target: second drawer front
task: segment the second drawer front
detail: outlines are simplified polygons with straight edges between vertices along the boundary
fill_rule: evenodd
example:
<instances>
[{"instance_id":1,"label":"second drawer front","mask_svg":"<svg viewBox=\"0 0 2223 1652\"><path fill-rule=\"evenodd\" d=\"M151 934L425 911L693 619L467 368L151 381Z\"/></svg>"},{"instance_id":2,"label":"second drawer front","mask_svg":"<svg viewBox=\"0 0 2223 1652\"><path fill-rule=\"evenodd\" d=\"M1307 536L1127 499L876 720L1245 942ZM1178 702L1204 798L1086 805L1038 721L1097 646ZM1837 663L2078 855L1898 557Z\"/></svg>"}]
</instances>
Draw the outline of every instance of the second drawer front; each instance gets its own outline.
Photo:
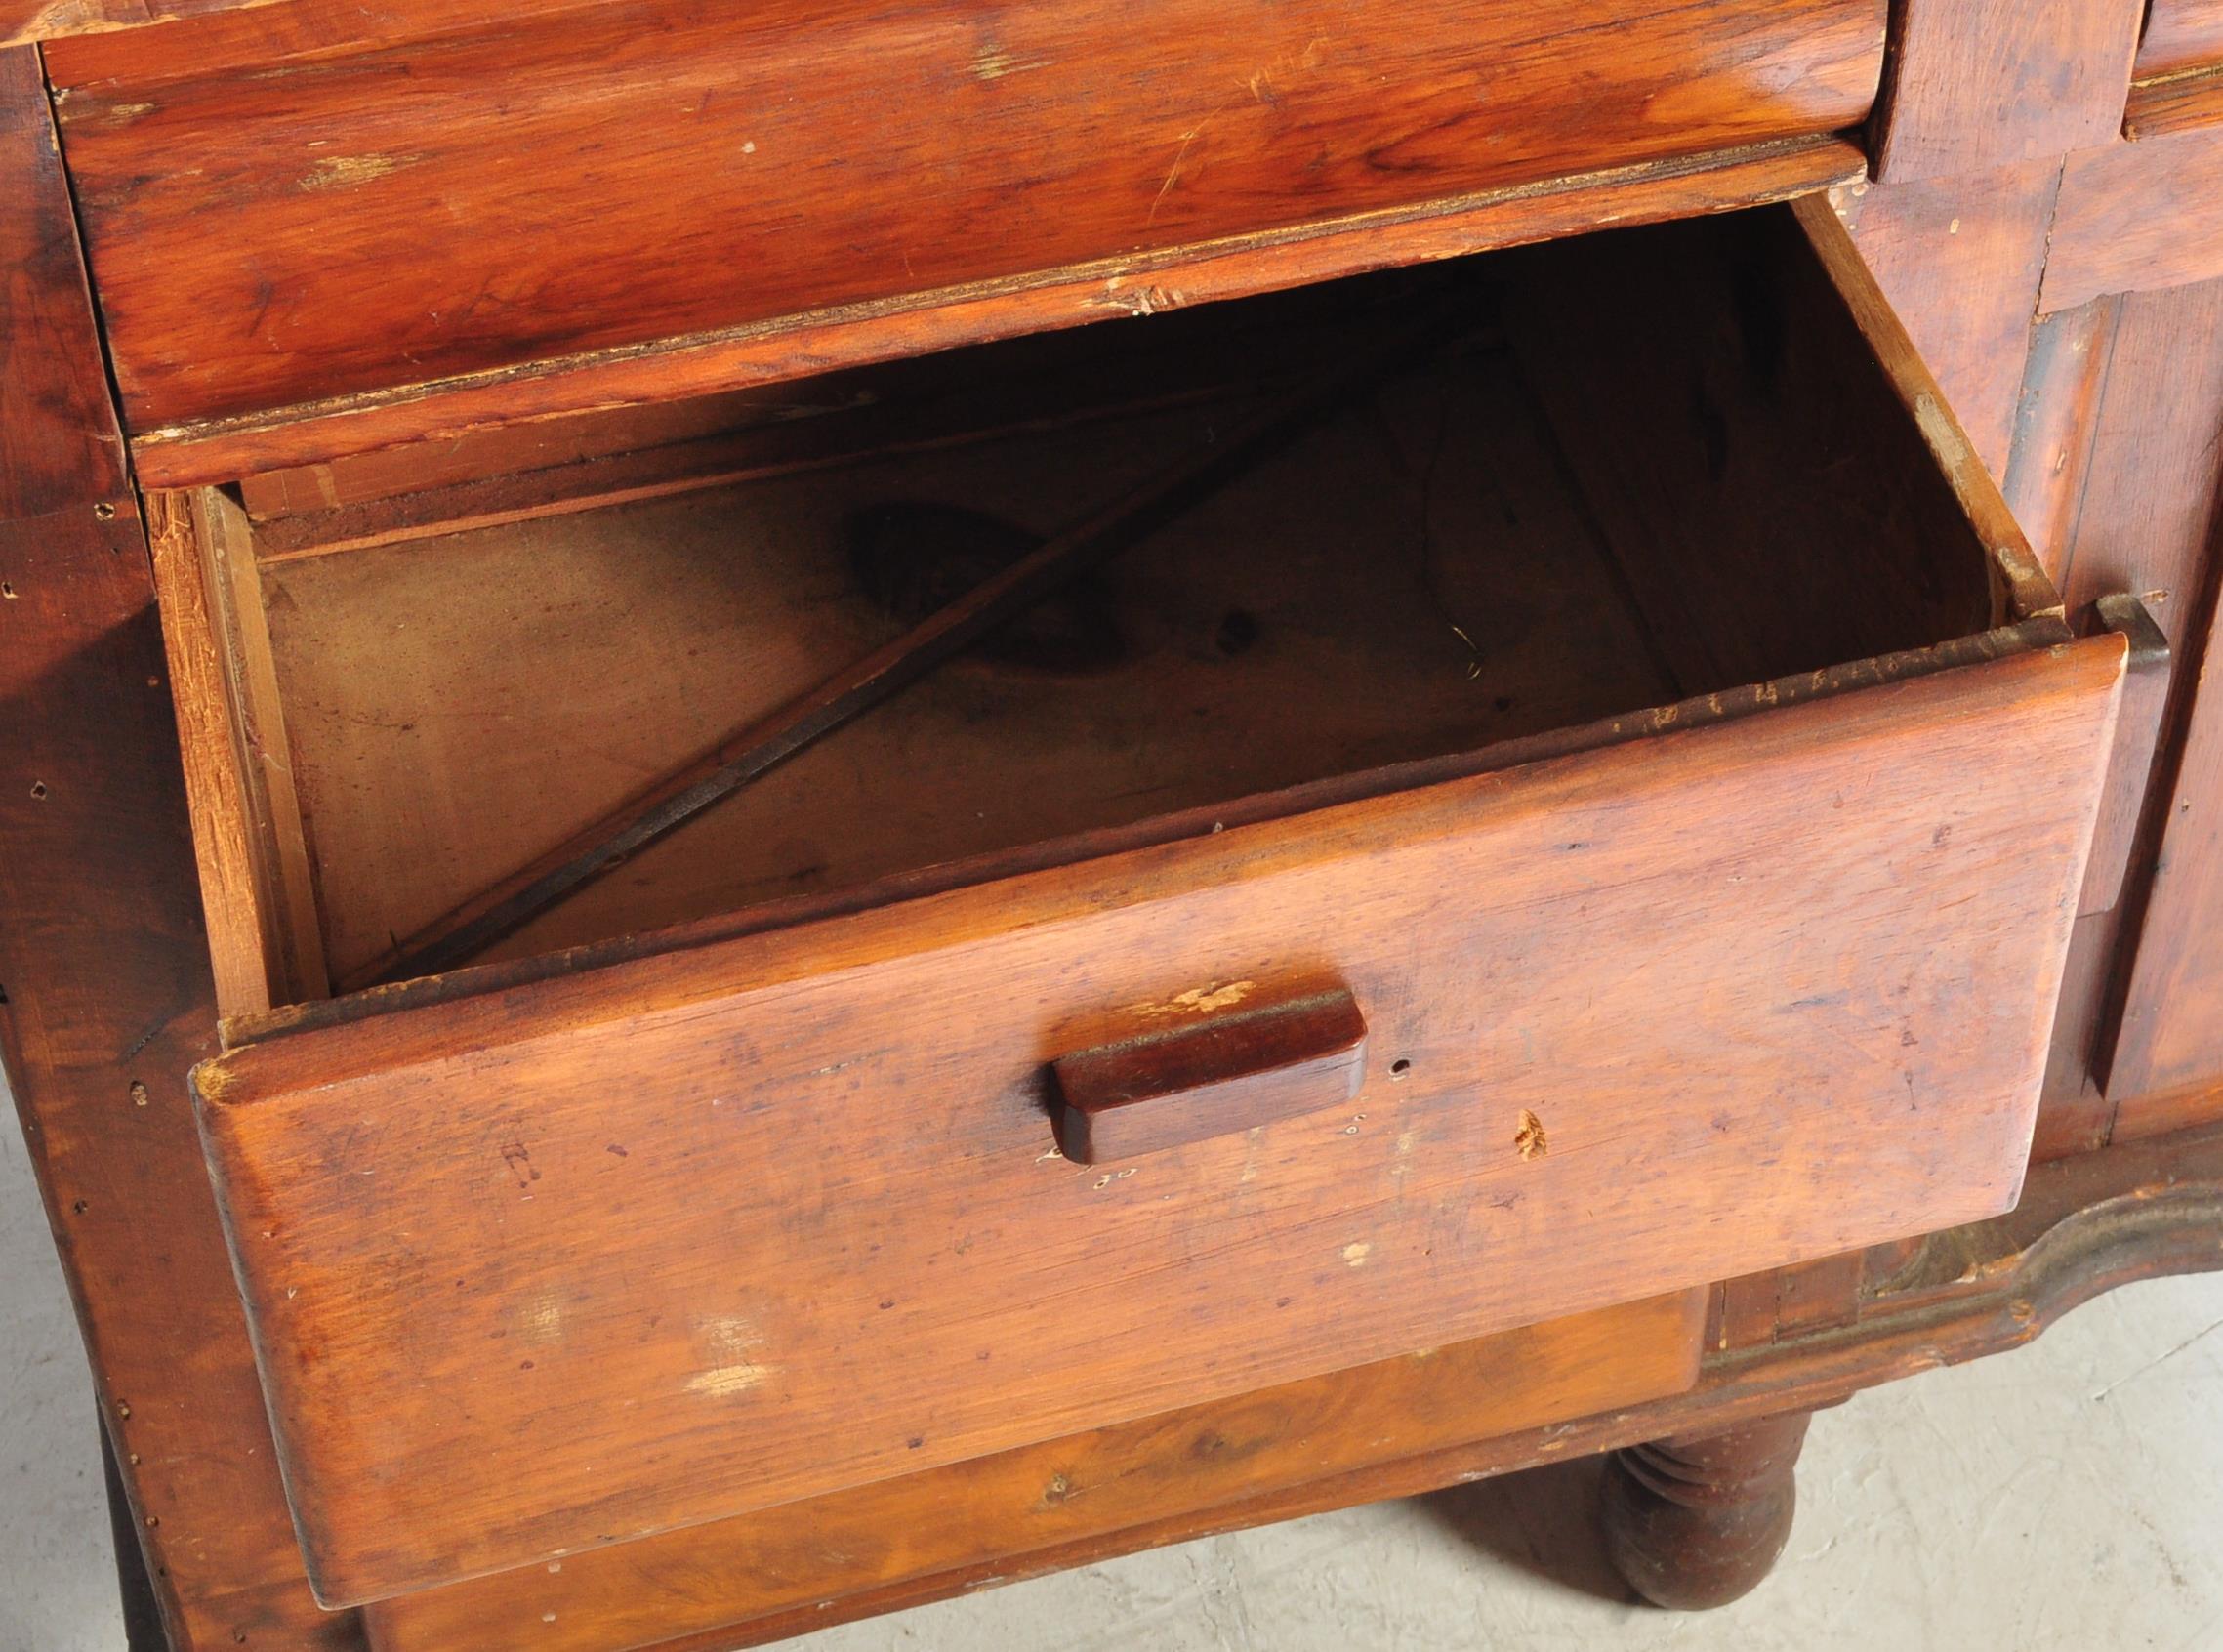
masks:
<instances>
[{"instance_id":1,"label":"second drawer front","mask_svg":"<svg viewBox=\"0 0 2223 1652\"><path fill-rule=\"evenodd\" d=\"M530 987L273 1039L202 1070L206 1126L305 1542L323 1596L352 1602L864 1482L1364 1361L1991 1215L2014 1199L2122 652L2106 638L1215 834ZM1316 1109L1081 1166L1053 1142L1051 1062L1249 1000L1347 992L1367 1027L1358 1072L1335 1073Z\"/></svg>"}]
</instances>

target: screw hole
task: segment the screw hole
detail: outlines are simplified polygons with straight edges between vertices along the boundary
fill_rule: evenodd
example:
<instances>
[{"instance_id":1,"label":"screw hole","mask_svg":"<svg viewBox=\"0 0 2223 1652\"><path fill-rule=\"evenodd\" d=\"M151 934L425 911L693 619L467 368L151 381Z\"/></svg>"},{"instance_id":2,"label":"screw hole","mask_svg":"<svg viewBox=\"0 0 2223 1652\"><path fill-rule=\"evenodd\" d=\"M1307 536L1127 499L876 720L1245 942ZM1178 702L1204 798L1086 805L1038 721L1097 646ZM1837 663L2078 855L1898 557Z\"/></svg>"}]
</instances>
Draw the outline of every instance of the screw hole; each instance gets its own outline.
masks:
<instances>
[{"instance_id":1,"label":"screw hole","mask_svg":"<svg viewBox=\"0 0 2223 1652\"><path fill-rule=\"evenodd\" d=\"M0 599L18 599L18 593L11 582L0 581Z\"/></svg>"},{"instance_id":2,"label":"screw hole","mask_svg":"<svg viewBox=\"0 0 2223 1652\"><path fill-rule=\"evenodd\" d=\"M94 505L94 513L97 518L104 521L113 519L116 515L116 507L112 504L104 502Z\"/></svg>"},{"instance_id":3,"label":"screw hole","mask_svg":"<svg viewBox=\"0 0 2223 1652\"><path fill-rule=\"evenodd\" d=\"M149 1104L149 1093L146 1086L141 1081L133 1080L129 1087L130 1097L136 1106L144 1108Z\"/></svg>"},{"instance_id":4,"label":"screw hole","mask_svg":"<svg viewBox=\"0 0 2223 1652\"><path fill-rule=\"evenodd\" d=\"M1391 1079L1395 1081L1404 1079L1411 1071L1412 1063L1409 1059L1401 1058L1393 1062L1389 1070Z\"/></svg>"},{"instance_id":5,"label":"screw hole","mask_svg":"<svg viewBox=\"0 0 2223 1652\"><path fill-rule=\"evenodd\" d=\"M42 801L48 797L50 791L44 781L35 781L30 788L30 795L33 799Z\"/></svg>"}]
</instances>

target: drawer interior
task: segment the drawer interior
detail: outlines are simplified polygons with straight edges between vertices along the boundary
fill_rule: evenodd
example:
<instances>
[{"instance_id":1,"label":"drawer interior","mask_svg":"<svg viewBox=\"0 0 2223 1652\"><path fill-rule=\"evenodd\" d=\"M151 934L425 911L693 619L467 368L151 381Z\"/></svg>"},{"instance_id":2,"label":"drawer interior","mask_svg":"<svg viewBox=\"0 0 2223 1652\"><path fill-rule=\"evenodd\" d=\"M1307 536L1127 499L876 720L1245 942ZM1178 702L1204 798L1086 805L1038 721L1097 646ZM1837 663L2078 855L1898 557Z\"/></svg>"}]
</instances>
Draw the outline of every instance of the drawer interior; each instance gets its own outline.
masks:
<instances>
[{"instance_id":1,"label":"drawer interior","mask_svg":"<svg viewBox=\"0 0 2223 1652\"><path fill-rule=\"evenodd\" d=\"M1015 556L1278 408L1318 404L1298 434L983 643L810 746L487 947L482 960L532 959L718 916L764 923L876 899L894 881L1002 853L1074 853L1155 830L1205 831L1275 795L1981 632L2015 614L1990 546L1790 210L1773 208L1508 252L996 345L725 398L393 454L174 497L163 538L170 591L204 600L207 670L177 672L187 743L239 774L236 825L202 819L203 839L231 833L234 873L209 903L233 1015L405 976L412 936L929 613ZM1325 400L1322 363L1359 364Z\"/></svg>"}]
</instances>

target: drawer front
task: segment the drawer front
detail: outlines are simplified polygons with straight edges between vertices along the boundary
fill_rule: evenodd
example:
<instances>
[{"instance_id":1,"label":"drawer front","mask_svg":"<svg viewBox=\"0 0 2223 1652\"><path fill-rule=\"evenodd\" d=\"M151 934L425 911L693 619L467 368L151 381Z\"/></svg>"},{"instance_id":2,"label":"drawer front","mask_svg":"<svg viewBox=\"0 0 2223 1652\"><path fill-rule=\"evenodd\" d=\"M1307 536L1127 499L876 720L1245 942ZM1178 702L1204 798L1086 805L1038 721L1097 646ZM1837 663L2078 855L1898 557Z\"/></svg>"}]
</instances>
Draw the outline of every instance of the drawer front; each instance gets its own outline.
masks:
<instances>
[{"instance_id":1,"label":"drawer front","mask_svg":"<svg viewBox=\"0 0 2223 1652\"><path fill-rule=\"evenodd\" d=\"M363 1614L373 1652L603 1652L667 1645L699 1634L763 1639L785 1614L806 1614L898 1585L981 1566L1017 1575L1042 1567L1045 1553L1091 1543L1109 1552L1214 1530L1431 1488L1457 1470L1440 1468L1441 1453L1684 1392L1697 1378L1709 1290L1701 1288L1608 1308L1289 1384L693 1528L373 1604Z\"/></svg>"},{"instance_id":2,"label":"drawer front","mask_svg":"<svg viewBox=\"0 0 2223 1652\"><path fill-rule=\"evenodd\" d=\"M2122 666L2121 640L2106 636L1796 703L1805 679L1741 696L1781 706L1703 726L1705 703L1585 732L1590 748L574 975L302 1030L236 1051L199 1073L204 1122L307 1553L324 1598L352 1602L867 1482L1313 1374L1996 1214L2015 1197ZM1065 1158L1051 1135L1063 1058L1274 1004L1344 999L1365 1023L1359 1066L1258 1120L1233 1083L1225 1134L1196 1124L1089 1166Z\"/></svg>"},{"instance_id":3,"label":"drawer front","mask_svg":"<svg viewBox=\"0 0 2223 1652\"><path fill-rule=\"evenodd\" d=\"M927 308L1052 280L1146 276L1154 254L1421 207L1535 181L1843 130L1865 118L1880 79L1885 0L1705 0L1633 10L1621 0L1163 0L1141 13L1092 0L823 1L770 11L669 0L577 6L463 29L424 5L297 4L278 27L248 13L176 24L159 40L91 37L56 44L51 68L129 425L141 438L283 408L350 409L363 396L545 363L564 372L599 355L781 325ZM1099 314L1173 303L1144 280L1103 285Z\"/></svg>"}]
</instances>

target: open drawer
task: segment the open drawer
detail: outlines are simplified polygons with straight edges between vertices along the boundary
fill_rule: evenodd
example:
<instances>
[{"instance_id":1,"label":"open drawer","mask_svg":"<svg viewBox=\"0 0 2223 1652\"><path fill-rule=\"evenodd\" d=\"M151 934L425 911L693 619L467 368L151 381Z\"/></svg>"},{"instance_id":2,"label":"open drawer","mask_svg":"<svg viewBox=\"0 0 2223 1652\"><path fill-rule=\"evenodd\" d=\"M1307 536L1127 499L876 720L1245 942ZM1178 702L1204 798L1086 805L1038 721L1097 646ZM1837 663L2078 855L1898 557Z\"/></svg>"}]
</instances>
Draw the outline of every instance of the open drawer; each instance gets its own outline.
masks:
<instances>
[{"instance_id":1,"label":"open drawer","mask_svg":"<svg viewBox=\"0 0 2223 1652\"><path fill-rule=\"evenodd\" d=\"M1997 1213L2015 1199L2123 669L2120 637L2073 638L1992 486L1826 205L1815 202L1563 243L857 373L721 406L722 431L409 494L344 476L275 477L157 501L158 561L229 1046L195 1076L208 1146L311 1575L329 1603L373 1599ZM769 771L445 974L389 980L448 915L1033 543L1311 392L1310 362L1372 355L1381 370L1024 620Z\"/></svg>"}]
</instances>

